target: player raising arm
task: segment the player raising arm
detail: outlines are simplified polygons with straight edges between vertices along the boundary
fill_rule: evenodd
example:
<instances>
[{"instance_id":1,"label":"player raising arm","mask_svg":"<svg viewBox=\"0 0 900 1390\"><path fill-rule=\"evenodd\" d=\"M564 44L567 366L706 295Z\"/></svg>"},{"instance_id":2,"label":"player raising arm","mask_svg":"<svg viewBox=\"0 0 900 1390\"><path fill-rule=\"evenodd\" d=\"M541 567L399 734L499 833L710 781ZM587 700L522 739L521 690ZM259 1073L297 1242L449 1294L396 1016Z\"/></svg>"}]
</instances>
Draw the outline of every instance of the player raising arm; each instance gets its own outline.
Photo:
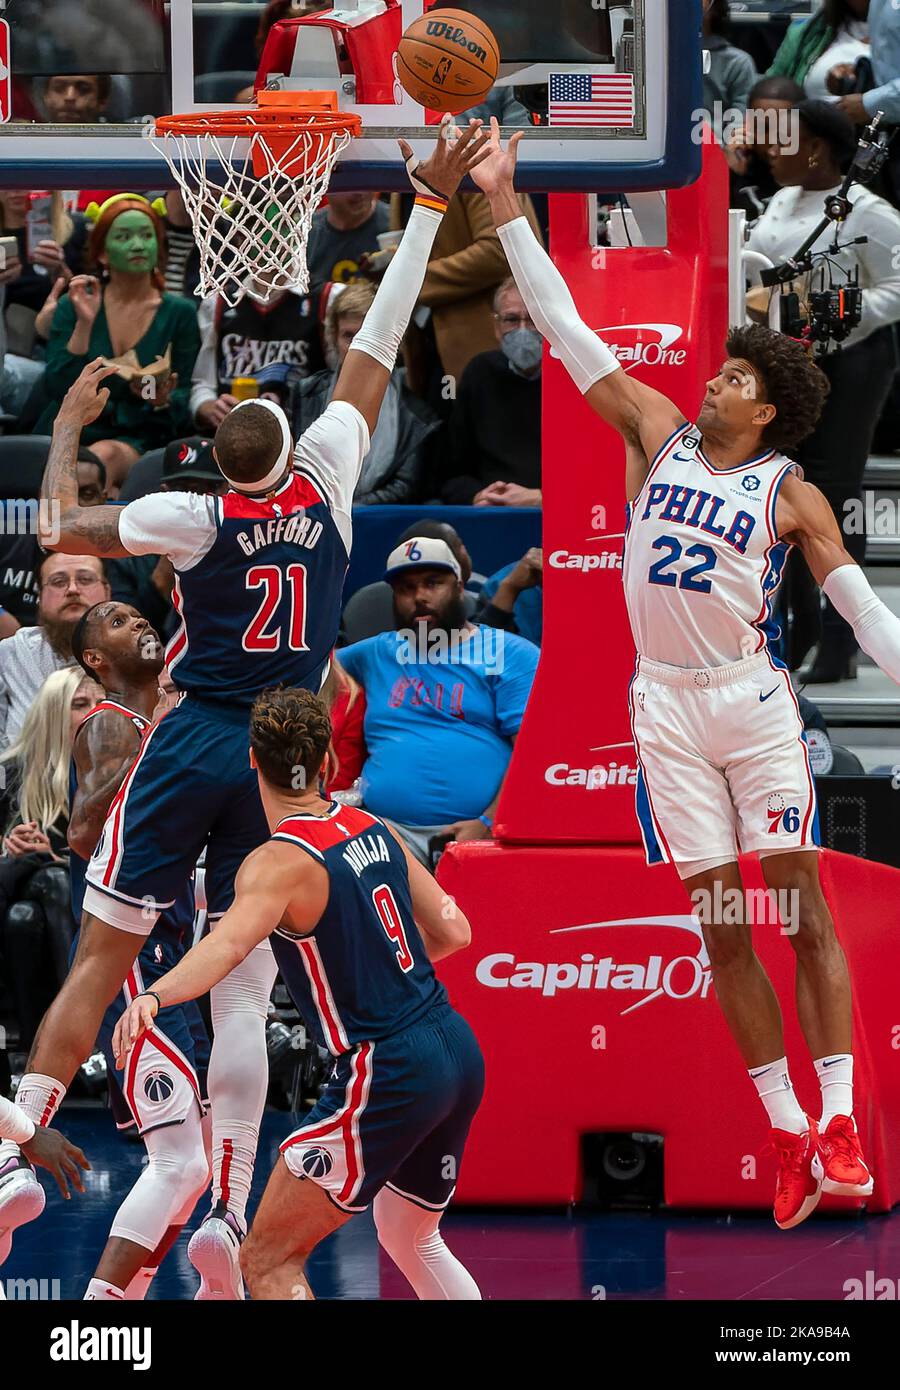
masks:
<instances>
[{"instance_id":1,"label":"player raising arm","mask_svg":"<svg viewBox=\"0 0 900 1390\"><path fill-rule=\"evenodd\" d=\"M489 199L498 233L517 283L535 325L557 353L592 409L622 434L626 447L626 491L629 502L637 498L655 458L674 432L686 424L685 414L667 397L626 373L602 339L583 321L563 277L537 241L518 204L513 183L521 132L515 133L504 151L498 121L492 118L490 155L481 158L472 176ZM896 683L900 684L900 621L875 594L863 573L844 546L833 513L819 488L788 475L777 496L776 525L778 537L798 545L823 592L853 629L860 646ZM761 434L777 415L776 407L764 397L746 364L730 359L710 387L699 423L704 428L711 413L708 402L725 392L737 392L754 403L735 430L716 438L715 462L720 468L740 464L759 450ZM809 400L813 417L820 402ZM785 351L793 344L784 338Z\"/></svg>"}]
</instances>

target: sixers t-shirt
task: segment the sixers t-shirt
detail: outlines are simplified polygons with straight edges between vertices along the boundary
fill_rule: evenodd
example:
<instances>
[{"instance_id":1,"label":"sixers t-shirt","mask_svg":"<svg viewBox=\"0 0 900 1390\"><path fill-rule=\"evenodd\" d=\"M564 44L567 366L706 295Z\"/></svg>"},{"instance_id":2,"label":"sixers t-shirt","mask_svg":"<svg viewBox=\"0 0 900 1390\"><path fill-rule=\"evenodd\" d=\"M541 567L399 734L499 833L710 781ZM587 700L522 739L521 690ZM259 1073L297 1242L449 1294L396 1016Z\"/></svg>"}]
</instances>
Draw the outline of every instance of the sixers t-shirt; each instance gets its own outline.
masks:
<instances>
[{"instance_id":1,"label":"sixers t-shirt","mask_svg":"<svg viewBox=\"0 0 900 1390\"><path fill-rule=\"evenodd\" d=\"M369 754L362 771L362 790L365 807L376 815L411 826L441 825L479 817L496 796L511 758L511 737L519 730L539 660L538 648L516 635L478 625L469 644L442 653L431 642L422 654L397 632L382 633L339 651L340 664L363 686L366 696L365 739ZM427 656L430 648L431 659L409 661L409 657Z\"/></svg>"}]
</instances>

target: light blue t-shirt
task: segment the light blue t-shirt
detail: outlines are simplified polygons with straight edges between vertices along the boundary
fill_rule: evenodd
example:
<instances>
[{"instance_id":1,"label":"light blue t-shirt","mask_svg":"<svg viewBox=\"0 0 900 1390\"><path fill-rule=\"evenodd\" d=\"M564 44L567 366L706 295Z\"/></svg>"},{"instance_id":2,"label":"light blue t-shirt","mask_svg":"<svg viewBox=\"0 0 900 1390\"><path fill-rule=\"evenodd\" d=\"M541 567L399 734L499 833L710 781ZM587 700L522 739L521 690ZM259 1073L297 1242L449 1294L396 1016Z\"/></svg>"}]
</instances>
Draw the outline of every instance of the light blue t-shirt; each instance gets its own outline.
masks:
<instances>
[{"instance_id":1,"label":"light blue t-shirt","mask_svg":"<svg viewBox=\"0 0 900 1390\"><path fill-rule=\"evenodd\" d=\"M363 804L375 814L412 826L440 825L479 817L496 797L511 756L510 737L518 732L538 664L539 649L518 635L477 625L473 637L455 650L435 645L444 635L434 633L424 650L397 632L385 632L338 651L339 662L363 686L366 696L365 735L368 752L362 775Z\"/></svg>"}]
</instances>

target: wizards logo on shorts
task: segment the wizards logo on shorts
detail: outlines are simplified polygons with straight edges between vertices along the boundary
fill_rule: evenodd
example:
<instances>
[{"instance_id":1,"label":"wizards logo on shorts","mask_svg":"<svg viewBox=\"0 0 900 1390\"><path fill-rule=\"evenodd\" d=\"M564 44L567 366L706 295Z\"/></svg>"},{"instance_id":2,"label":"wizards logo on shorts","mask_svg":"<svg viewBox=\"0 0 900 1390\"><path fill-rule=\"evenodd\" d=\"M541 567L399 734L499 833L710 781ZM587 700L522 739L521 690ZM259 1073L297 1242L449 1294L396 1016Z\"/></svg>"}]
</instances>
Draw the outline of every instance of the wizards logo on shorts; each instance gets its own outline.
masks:
<instances>
[{"instance_id":1,"label":"wizards logo on shorts","mask_svg":"<svg viewBox=\"0 0 900 1390\"><path fill-rule=\"evenodd\" d=\"M301 1166L305 1175L313 1179L322 1179L331 1171L334 1161L330 1152L324 1148L315 1147L304 1150L301 1160Z\"/></svg>"},{"instance_id":2,"label":"wizards logo on shorts","mask_svg":"<svg viewBox=\"0 0 900 1390\"><path fill-rule=\"evenodd\" d=\"M171 1097L175 1088L174 1079L168 1074L159 1070L153 1070L146 1076L144 1083L144 1092L147 1099L154 1103L160 1103Z\"/></svg>"}]
</instances>

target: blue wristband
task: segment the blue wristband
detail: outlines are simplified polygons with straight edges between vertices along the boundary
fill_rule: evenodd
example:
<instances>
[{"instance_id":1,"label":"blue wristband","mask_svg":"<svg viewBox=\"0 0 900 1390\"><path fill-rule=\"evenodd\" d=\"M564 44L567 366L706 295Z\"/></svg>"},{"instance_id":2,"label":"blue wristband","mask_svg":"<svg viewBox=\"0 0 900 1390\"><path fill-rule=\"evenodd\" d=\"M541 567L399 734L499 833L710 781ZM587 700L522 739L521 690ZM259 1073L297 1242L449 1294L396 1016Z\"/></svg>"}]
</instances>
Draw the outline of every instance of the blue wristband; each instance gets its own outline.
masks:
<instances>
[{"instance_id":1,"label":"blue wristband","mask_svg":"<svg viewBox=\"0 0 900 1390\"><path fill-rule=\"evenodd\" d=\"M482 824L486 826L490 830L492 830L493 822L491 818L484 814L482 814L478 818Z\"/></svg>"}]
</instances>

